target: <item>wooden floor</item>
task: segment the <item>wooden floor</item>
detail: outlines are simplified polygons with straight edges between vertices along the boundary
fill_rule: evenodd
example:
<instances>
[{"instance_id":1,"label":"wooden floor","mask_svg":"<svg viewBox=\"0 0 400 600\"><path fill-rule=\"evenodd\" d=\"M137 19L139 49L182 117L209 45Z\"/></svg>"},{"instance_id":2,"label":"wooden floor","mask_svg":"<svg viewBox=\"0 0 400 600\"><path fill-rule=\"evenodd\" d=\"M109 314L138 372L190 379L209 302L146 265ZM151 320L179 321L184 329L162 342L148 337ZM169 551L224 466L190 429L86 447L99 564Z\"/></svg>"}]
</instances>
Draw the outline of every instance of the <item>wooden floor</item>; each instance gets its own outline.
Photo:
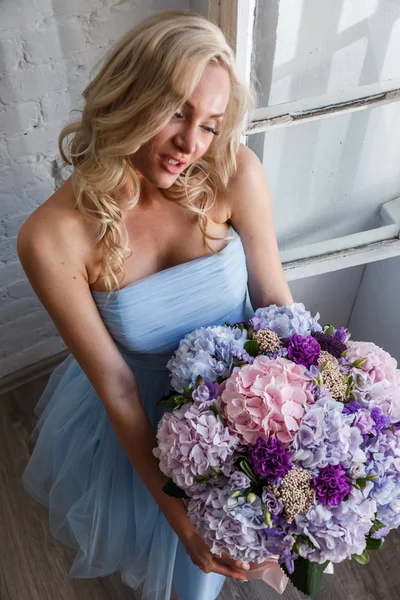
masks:
<instances>
[{"instance_id":1,"label":"wooden floor","mask_svg":"<svg viewBox=\"0 0 400 600\"><path fill-rule=\"evenodd\" d=\"M95 580L73 580L68 575L73 553L51 538L48 529L46 509L36 503L22 488L21 476L30 454L29 436L34 424L33 408L46 382L46 378L42 377L14 391L0 395L0 600L140 600L140 592L135 592L121 583L117 575ZM319 598L325 600L400 600L400 535L396 532L390 535L381 551L372 556L370 564L363 567L350 560L336 567L336 575L325 575ZM290 585L281 597L261 582L236 582L229 580L224 587L218 600L299 600L303 597Z\"/></svg>"}]
</instances>

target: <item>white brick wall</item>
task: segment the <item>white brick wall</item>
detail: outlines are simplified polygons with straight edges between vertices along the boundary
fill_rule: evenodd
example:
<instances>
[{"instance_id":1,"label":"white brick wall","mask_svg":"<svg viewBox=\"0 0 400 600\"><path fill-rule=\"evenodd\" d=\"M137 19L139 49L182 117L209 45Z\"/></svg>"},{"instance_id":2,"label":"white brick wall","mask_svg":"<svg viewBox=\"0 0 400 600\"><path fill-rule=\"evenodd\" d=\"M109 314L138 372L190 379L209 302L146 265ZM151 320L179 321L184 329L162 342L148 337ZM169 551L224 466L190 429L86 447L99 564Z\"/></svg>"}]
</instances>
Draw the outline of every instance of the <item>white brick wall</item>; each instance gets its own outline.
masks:
<instances>
[{"instance_id":1,"label":"white brick wall","mask_svg":"<svg viewBox=\"0 0 400 600\"><path fill-rule=\"evenodd\" d=\"M88 82L89 72L110 44L143 17L153 12L164 9L190 8L206 14L207 0L74 0L2 0L0 4L0 378L63 350L64 346L47 314L36 298L19 264L15 247L17 231L28 215L54 192L55 184L52 174L52 161L58 156L57 140L60 129L68 120L71 109L80 107L80 93Z\"/></svg>"}]
</instances>

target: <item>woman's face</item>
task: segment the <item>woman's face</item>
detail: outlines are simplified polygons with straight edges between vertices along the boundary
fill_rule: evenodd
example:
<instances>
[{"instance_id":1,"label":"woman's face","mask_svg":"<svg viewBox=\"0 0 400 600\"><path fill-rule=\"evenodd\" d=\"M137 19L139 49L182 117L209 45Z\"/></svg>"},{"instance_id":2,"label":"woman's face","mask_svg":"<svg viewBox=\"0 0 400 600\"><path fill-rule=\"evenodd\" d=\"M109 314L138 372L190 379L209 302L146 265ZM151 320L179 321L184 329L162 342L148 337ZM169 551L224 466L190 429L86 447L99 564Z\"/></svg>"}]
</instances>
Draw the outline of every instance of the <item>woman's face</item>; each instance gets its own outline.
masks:
<instances>
[{"instance_id":1,"label":"woman's face","mask_svg":"<svg viewBox=\"0 0 400 600\"><path fill-rule=\"evenodd\" d=\"M183 171L192 163L205 154L218 131L229 100L230 88L230 81L228 73L222 66L207 66L197 86L185 105L181 107L168 124L155 136L140 148L132 157L132 163L145 179L156 187L166 189L173 185L179 175Z\"/></svg>"}]
</instances>

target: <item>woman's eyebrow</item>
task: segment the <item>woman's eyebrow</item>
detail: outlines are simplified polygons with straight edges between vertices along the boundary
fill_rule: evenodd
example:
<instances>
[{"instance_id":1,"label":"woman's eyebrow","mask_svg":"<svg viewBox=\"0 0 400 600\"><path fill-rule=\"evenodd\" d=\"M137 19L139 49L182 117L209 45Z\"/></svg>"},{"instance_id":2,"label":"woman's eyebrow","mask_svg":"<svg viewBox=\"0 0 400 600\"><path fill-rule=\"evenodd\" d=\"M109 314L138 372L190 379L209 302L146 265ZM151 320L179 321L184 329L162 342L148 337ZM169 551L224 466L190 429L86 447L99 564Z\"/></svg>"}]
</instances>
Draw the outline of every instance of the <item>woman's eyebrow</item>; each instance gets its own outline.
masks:
<instances>
[{"instance_id":1,"label":"woman's eyebrow","mask_svg":"<svg viewBox=\"0 0 400 600\"><path fill-rule=\"evenodd\" d=\"M195 110L195 107L188 99L185 103L189 109L194 110ZM224 116L224 113L220 113L218 114L214 114L209 116L209 118L220 118Z\"/></svg>"}]
</instances>

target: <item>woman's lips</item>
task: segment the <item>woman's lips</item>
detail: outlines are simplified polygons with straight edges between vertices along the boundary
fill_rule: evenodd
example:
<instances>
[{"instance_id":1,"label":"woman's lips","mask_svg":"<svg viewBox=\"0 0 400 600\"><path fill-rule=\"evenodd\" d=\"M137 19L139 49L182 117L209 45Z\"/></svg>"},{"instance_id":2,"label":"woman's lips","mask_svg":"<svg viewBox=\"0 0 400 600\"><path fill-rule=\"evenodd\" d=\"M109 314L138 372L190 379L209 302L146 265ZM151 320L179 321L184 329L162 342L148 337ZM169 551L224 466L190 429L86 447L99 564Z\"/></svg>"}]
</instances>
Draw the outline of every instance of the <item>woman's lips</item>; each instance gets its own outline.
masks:
<instances>
[{"instance_id":1,"label":"woman's lips","mask_svg":"<svg viewBox=\"0 0 400 600\"><path fill-rule=\"evenodd\" d=\"M180 162L177 164L171 164L173 163L167 161L169 157L161 155L160 158L160 162L163 168L167 171L172 174L179 174L184 166L184 164Z\"/></svg>"}]
</instances>

